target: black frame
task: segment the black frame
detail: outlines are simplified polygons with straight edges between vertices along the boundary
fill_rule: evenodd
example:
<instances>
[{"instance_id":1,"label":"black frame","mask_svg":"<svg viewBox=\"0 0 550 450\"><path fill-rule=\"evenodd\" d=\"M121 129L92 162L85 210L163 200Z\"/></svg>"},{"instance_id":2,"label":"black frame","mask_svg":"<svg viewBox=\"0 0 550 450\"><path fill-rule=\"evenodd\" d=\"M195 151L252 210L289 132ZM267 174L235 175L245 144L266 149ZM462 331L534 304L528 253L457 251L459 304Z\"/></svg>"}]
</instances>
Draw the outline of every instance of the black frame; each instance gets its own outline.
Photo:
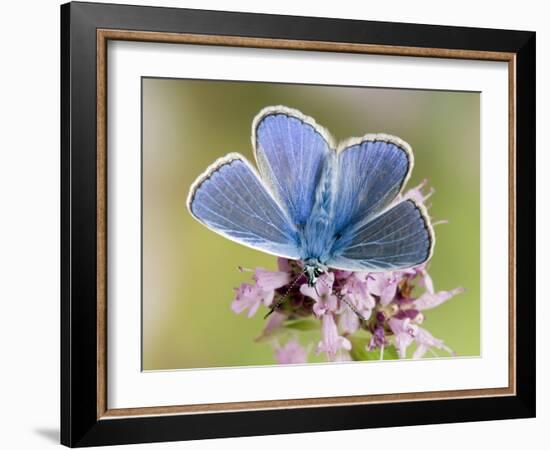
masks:
<instances>
[{"instance_id":1,"label":"black frame","mask_svg":"<svg viewBox=\"0 0 550 450\"><path fill-rule=\"evenodd\" d=\"M87 3L69 3L61 6L61 443L68 446L83 446L228 437L380 427L535 417L535 102L535 33L531 32L257 14ZM105 419L97 419L96 238L96 32L100 28L288 39L503 52L516 53L516 172L517 300L516 313L517 339L516 377L517 395L511 396L288 409Z\"/></svg>"}]
</instances>

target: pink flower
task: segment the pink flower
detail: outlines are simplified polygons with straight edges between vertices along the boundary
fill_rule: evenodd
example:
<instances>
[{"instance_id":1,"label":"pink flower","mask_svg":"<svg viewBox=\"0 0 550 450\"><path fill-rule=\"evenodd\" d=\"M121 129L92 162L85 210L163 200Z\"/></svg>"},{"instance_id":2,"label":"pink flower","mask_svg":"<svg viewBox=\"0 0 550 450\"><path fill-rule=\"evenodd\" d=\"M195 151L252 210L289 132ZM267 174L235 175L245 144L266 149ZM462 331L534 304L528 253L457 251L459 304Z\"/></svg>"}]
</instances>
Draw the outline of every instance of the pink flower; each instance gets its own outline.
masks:
<instances>
[{"instance_id":1,"label":"pink flower","mask_svg":"<svg viewBox=\"0 0 550 450\"><path fill-rule=\"evenodd\" d=\"M417 273L420 275L420 285L423 285L429 293L433 294L434 292L434 287L432 279L426 269L426 264L424 263L416 268Z\"/></svg>"},{"instance_id":2,"label":"pink flower","mask_svg":"<svg viewBox=\"0 0 550 450\"><path fill-rule=\"evenodd\" d=\"M288 272L280 271L271 271L261 268L256 268L254 278L256 283L262 290L267 291L273 291L286 285L290 282L290 276Z\"/></svg>"},{"instance_id":3,"label":"pink flower","mask_svg":"<svg viewBox=\"0 0 550 450\"><path fill-rule=\"evenodd\" d=\"M423 357L427 350L431 349L433 347L444 350L453 355L454 353L450 348L446 346L442 340L436 338L423 328L417 327L415 338L417 345L417 347L413 355L413 359L417 359Z\"/></svg>"},{"instance_id":4,"label":"pink flower","mask_svg":"<svg viewBox=\"0 0 550 450\"><path fill-rule=\"evenodd\" d=\"M248 317L253 317L264 298L264 292L256 285L252 285L243 283L239 288L235 289L235 298L231 305L231 309L238 314L248 309Z\"/></svg>"},{"instance_id":5,"label":"pink flower","mask_svg":"<svg viewBox=\"0 0 550 450\"><path fill-rule=\"evenodd\" d=\"M353 334L359 329L360 325L360 321L356 313L350 309L346 304L343 309L343 310L339 317L339 325L342 333ZM367 317L364 318L367 319Z\"/></svg>"},{"instance_id":6,"label":"pink flower","mask_svg":"<svg viewBox=\"0 0 550 450\"><path fill-rule=\"evenodd\" d=\"M368 350L371 351L375 349L376 348L382 348L387 344L386 341L384 328L380 326L377 326L372 333L371 339L368 346Z\"/></svg>"},{"instance_id":7,"label":"pink flower","mask_svg":"<svg viewBox=\"0 0 550 450\"><path fill-rule=\"evenodd\" d=\"M335 312L338 306L337 297L332 294L332 290L334 282L334 273L326 273L319 277L315 286L311 287L305 283L301 285L300 290L302 294L315 300L315 304L313 307L313 311L318 318L330 311Z\"/></svg>"},{"instance_id":8,"label":"pink flower","mask_svg":"<svg viewBox=\"0 0 550 450\"><path fill-rule=\"evenodd\" d=\"M395 337L395 342L398 354L400 358L406 358L406 351L408 347L414 340L415 333L417 332L418 326L411 324L411 320L408 318L402 320L398 319L390 319L388 323Z\"/></svg>"},{"instance_id":9,"label":"pink flower","mask_svg":"<svg viewBox=\"0 0 550 450\"><path fill-rule=\"evenodd\" d=\"M428 291L423 294L413 302L414 307L419 311L433 308L438 306L445 302L454 296L465 291L460 287L449 291L440 291L435 293Z\"/></svg>"},{"instance_id":10,"label":"pink flower","mask_svg":"<svg viewBox=\"0 0 550 450\"><path fill-rule=\"evenodd\" d=\"M345 283L340 287L340 292L349 303L351 303L365 321L371 316L372 310L375 306L375 301L368 291L367 284L360 275L352 274L345 279ZM356 332L360 326L360 320L356 313L347 305L343 304L341 308L340 318L339 322L342 332L352 334Z\"/></svg>"},{"instance_id":11,"label":"pink flower","mask_svg":"<svg viewBox=\"0 0 550 450\"><path fill-rule=\"evenodd\" d=\"M417 347L413 355L414 359L420 358L430 349L434 347L438 349L441 349L453 354L453 352L450 348L446 346L442 340L436 338L426 330L410 322L412 321L408 318L403 320L395 319L390 319L389 324L390 327L395 336L396 347L400 358L405 358L408 346L416 341Z\"/></svg>"},{"instance_id":12,"label":"pink flower","mask_svg":"<svg viewBox=\"0 0 550 450\"><path fill-rule=\"evenodd\" d=\"M391 272L384 272L382 273L370 273L367 278L367 285L368 289L371 294L379 296L381 305L384 306L388 305L394 298L396 294L397 286L399 279Z\"/></svg>"},{"instance_id":13,"label":"pink flower","mask_svg":"<svg viewBox=\"0 0 550 450\"><path fill-rule=\"evenodd\" d=\"M422 264L412 268L406 269L399 271L393 273L401 279L411 279L417 276L419 277L418 285L426 288L426 290L432 293L434 292L433 282L427 270L427 263Z\"/></svg>"},{"instance_id":14,"label":"pink flower","mask_svg":"<svg viewBox=\"0 0 550 450\"><path fill-rule=\"evenodd\" d=\"M435 192L435 188L431 188L428 192L424 193L423 190L427 185L428 181L425 179L418 185L410 189L406 192L398 195L392 203L392 205L399 203L404 200L411 199L420 204L425 204L426 200Z\"/></svg>"},{"instance_id":15,"label":"pink flower","mask_svg":"<svg viewBox=\"0 0 550 450\"><path fill-rule=\"evenodd\" d=\"M408 190L403 197L405 199L411 199L419 203L424 204L429 197L436 191L433 187L426 193L423 192L423 190L427 185L427 180L425 179L417 186Z\"/></svg>"},{"instance_id":16,"label":"pink flower","mask_svg":"<svg viewBox=\"0 0 550 450\"><path fill-rule=\"evenodd\" d=\"M329 360L333 361L337 356L340 349L351 350L351 344L349 340L342 336L338 336L338 330L332 313L327 313L322 316L322 340L318 343L317 353L323 352L327 353Z\"/></svg>"},{"instance_id":17,"label":"pink flower","mask_svg":"<svg viewBox=\"0 0 550 450\"><path fill-rule=\"evenodd\" d=\"M248 308L248 317L252 317L258 309L261 303L268 307L273 301L276 289L280 288L286 285L290 282L290 277L289 273L281 271L271 271L261 268L256 268L254 278L256 285L251 285L244 282L239 288L235 289L235 297L231 307L234 312L238 314Z\"/></svg>"},{"instance_id":18,"label":"pink flower","mask_svg":"<svg viewBox=\"0 0 550 450\"><path fill-rule=\"evenodd\" d=\"M276 348L275 353L275 358L279 364L299 364L307 362L307 351L301 346L297 340L293 339L288 341L283 347Z\"/></svg>"}]
</instances>

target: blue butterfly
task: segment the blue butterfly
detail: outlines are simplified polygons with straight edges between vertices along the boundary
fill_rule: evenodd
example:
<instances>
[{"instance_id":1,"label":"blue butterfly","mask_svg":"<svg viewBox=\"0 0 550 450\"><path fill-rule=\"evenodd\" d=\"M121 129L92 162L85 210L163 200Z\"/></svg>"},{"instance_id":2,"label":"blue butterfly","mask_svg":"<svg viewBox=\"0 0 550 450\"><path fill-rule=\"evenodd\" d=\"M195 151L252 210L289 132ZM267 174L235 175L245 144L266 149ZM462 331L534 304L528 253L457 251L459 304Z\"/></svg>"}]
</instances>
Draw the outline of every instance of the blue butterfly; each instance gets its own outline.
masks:
<instances>
[{"instance_id":1,"label":"blue butterfly","mask_svg":"<svg viewBox=\"0 0 550 450\"><path fill-rule=\"evenodd\" d=\"M328 132L311 118L296 110L281 106L263 108L252 123L252 144L259 172L239 153L231 153L215 161L191 186L187 201L188 209L196 219L210 229L233 241L267 253L303 262L304 272L311 287L328 267L350 271L385 271L409 268L426 262L432 256L435 239L429 217L424 206L408 199L396 202L413 169L413 155L410 146L399 138L383 134L369 134L359 138L351 138L337 145Z\"/></svg>"}]
</instances>

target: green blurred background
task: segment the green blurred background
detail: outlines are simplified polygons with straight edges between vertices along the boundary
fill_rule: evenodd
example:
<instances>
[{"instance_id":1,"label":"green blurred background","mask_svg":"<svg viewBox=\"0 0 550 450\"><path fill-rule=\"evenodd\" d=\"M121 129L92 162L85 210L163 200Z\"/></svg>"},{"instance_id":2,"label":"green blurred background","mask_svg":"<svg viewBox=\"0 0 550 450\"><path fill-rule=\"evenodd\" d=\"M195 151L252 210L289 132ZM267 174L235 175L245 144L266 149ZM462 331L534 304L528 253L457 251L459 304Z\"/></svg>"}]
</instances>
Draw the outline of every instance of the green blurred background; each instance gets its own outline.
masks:
<instances>
[{"instance_id":1,"label":"green blurred background","mask_svg":"<svg viewBox=\"0 0 550 450\"><path fill-rule=\"evenodd\" d=\"M281 104L298 109L324 126L338 139L378 132L399 136L413 146L415 165L408 188L427 178L436 191L428 202L433 220L447 219L449 223L434 227L437 240L430 268L436 290L447 290L462 285L467 291L439 307L425 312L424 327L462 356L480 355L480 197L479 150L480 98L478 93L238 82L144 78L142 82L143 106L143 317L143 370L275 364L271 344L252 342L265 325L262 308L251 320L230 310L234 287L250 279L250 273L239 273L237 266L276 268L275 258L232 242L208 230L191 217L185 203L189 188L196 177L217 158L231 152L239 152L253 161L250 138L252 118L265 106ZM318 340L318 331L301 335L303 342Z\"/></svg>"}]
</instances>

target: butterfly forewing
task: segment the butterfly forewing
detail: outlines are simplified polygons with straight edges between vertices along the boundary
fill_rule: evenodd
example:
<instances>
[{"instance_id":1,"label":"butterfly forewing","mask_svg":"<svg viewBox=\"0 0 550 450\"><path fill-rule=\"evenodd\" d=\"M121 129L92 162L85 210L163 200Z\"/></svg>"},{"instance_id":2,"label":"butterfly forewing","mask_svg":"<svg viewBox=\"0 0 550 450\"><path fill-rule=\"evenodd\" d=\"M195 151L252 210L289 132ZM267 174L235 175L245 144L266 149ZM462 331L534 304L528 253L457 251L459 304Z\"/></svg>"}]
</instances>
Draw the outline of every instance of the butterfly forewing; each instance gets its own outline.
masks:
<instances>
[{"instance_id":1,"label":"butterfly forewing","mask_svg":"<svg viewBox=\"0 0 550 450\"><path fill-rule=\"evenodd\" d=\"M295 225L300 226L304 224L310 216L315 202L315 193L320 179L327 154L331 151L328 141L329 137L327 132L316 124L313 120L292 109L284 107L268 107L258 115L253 124L253 144L258 167L263 180L272 191Z\"/></svg>"},{"instance_id":2,"label":"butterfly forewing","mask_svg":"<svg viewBox=\"0 0 550 450\"><path fill-rule=\"evenodd\" d=\"M199 177L191 189L188 200L188 207L193 216L210 229L234 241L268 253L293 259L299 258L296 246L296 231L286 215L263 184L255 172L241 155L231 154L214 163L204 174Z\"/></svg>"}]
</instances>

